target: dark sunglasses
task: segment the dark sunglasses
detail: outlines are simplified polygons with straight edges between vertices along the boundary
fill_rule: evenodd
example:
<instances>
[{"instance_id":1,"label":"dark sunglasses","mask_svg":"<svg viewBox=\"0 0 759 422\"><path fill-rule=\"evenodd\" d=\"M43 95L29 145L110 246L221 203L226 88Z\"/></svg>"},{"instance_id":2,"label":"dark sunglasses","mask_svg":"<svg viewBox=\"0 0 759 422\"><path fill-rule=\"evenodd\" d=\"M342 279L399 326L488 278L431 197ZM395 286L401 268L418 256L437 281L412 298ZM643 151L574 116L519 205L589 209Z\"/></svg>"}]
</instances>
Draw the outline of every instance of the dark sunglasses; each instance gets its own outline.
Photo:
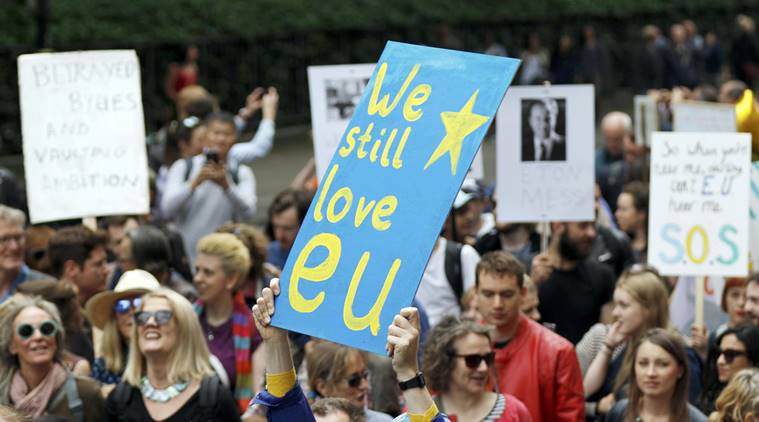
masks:
<instances>
[{"instance_id":1,"label":"dark sunglasses","mask_svg":"<svg viewBox=\"0 0 759 422\"><path fill-rule=\"evenodd\" d=\"M16 333L21 340L26 340L32 337L37 329L41 335L45 337L50 337L54 336L58 331L58 325L54 321L50 320L46 320L41 323L37 326L27 323L20 324L16 329Z\"/></svg>"},{"instance_id":2,"label":"dark sunglasses","mask_svg":"<svg viewBox=\"0 0 759 422\"><path fill-rule=\"evenodd\" d=\"M475 369L479 368L480 364L484 360L487 366L492 366L494 362L495 352L490 352L482 355L478 354L458 355L451 353L450 356L455 357L463 358L467 367L471 369Z\"/></svg>"},{"instance_id":3,"label":"dark sunglasses","mask_svg":"<svg viewBox=\"0 0 759 422\"><path fill-rule=\"evenodd\" d=\"M348 385L353 388L357 388L361 385L362 381L368 379L369 373L369 372L365 370L365 371L359 373L355 373L350 376L347 380Z\"/></svg>"},{"instance_id":4,"label":"dark sunglasses","mask_svg":"<svg viewBox=\"0 0 759 422\"><path fill-rule=\"evenodd\" d=\"M717 356L724 356L726 364L732 364L735 358L742 356L746 356L748 352L739 350L729 349L717 349Z\"/></svg>"},{"instance_id":5,"label":"dark sunglasses","mask_svg":"<svg viewBox=\"0 0 759 422\"><path fill-rule=\"evenodd\" d=\"M115 302L113 309L115 313L120 314L124 314L128 312L132 309L136 309L140 306L141 302L141 298L137 298L129 299L121 299Z\"/></svg>"},{"instance_id":6,"label":"dark sunglasses","mask_svg":"<svg viewBox=\"0 0 759 422\"><path fill-rule=\"evenodd\" d=\"M151 318L154 318L156 324L160 326L167 325L171 320L174 313L170 310L160 310L155 312L143 311L135 312L134 316L135 322L140 326L146 325Z\"/></svg>"}]
</instances>

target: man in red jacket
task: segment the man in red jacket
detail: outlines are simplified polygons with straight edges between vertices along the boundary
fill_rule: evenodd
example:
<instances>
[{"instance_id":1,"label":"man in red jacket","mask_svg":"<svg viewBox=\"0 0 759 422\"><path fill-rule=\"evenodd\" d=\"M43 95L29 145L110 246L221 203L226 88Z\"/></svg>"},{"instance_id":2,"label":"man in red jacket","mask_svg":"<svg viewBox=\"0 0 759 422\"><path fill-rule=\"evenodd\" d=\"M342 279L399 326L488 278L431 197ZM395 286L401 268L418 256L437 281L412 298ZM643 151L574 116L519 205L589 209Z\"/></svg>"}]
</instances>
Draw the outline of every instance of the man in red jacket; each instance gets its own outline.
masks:
<instances>
[{"instance_id":1,"label":"man in red jacket","mask_svg":"<svg viewBox=\"0 0 759 422\"><path fill-rule=\"evenodd\" d=\"M495 363L501 391L515 396L527 406L534 422L584 421L584 398L581 372L574 348L567 340L521 314L520 309L521 300L526 293L523 283L525 269L515 257L501 251L484 254L476 269L477 307L485 322L495 327L492 335L496 353Z\"/></svg>"}]
</instances>

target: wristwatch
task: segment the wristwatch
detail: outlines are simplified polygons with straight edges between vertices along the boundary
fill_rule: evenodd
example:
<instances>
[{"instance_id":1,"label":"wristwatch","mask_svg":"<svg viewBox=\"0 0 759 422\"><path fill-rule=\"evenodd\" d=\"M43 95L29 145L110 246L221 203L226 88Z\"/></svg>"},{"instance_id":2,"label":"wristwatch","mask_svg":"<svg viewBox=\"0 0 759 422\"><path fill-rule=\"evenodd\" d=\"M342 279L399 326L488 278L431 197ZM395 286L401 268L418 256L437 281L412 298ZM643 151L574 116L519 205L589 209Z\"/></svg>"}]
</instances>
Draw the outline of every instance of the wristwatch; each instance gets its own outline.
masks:
<instances>
[{"instance_id":1,"label":"wristwatch","mask_svg":"<svg viewBox=\"0 0 759 422\"><path fill-rule=\"evenodd\" d=\"M398 384L401 391L404 391L415 388L424 388L426 385L425 379L421 371L417 372L416 376L407 381L399 382Z\"/></svg>"}]
</instances>

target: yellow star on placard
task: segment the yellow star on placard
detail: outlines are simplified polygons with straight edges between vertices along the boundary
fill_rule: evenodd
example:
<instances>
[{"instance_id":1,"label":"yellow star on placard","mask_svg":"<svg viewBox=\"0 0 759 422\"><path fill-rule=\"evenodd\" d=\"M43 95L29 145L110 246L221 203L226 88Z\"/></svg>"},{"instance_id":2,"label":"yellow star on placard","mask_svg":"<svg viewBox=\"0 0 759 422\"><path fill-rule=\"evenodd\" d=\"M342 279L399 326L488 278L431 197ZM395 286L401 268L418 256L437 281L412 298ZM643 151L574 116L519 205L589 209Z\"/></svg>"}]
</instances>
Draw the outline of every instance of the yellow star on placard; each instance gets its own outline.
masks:
<instances>
[{"instance_id":1,"label":"yellow star on placard","mask_svg":"<svg viewBox=\"0 0 759 422\"><path fill-rule=\"evenodd\" d=\"M467 136L489 120L487 116L472 113L472 109L476 100L479 91L477 89L460 111L456 112L442 112L441 116L446 132L444 137L433 153L424 167L424 171L433 163L448 152L450 155L451 171L454 176L456 173L458 163L463 141Z\"/></svg>"}]
</instances>

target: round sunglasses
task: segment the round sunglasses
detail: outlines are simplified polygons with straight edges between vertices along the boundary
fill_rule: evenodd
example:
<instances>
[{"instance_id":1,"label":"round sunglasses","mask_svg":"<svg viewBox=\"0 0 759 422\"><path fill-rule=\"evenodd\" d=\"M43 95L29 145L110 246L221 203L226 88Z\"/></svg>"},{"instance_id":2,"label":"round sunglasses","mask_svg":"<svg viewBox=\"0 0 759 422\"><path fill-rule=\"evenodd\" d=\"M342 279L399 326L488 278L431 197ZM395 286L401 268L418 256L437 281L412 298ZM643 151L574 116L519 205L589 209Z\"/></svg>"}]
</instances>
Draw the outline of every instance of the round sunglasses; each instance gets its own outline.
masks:
<instances>
[{"instance_id":1,"label":"round sunglasses","mask_svg":"<svg viewBox=\"0 0 759 422\"><path fill-rule=\"evenodd\" d=\"M120 314L124 314L128 312L133 309L137 309L141 303L141 298L137 297L132 299L121 299L115 302L113 309L115 313Z\"/></svg>"},{"instance_id":2,"label":"round sunglasses","mask_svg":"<svg viewBox=\"0 0 759 422\"><path fill-rule=\"evenodd\" d=\"M137 325L142 326L146 325L152 317L154 319L156 324L160 326L167 325L171 320L174 313L170 310L159 310L154 312L146 311L140 311L135 313L134 318Z\"/></svg>"},{"instance_id":3,"label":"round sunglasses","mask_svg":"<svg viewBox=\"0 0 759 422\"><path fill-rule=\"evenodd\" d=\"M26 323L21 324L16 327L16 333L21 340L26 340L30 338L34 335L35 331L39 331L40 334L45 337L51 337L55 336L58 331L58 324L51 320L45 320L36 326Z\"/></svg>"},{"instance_id":4,"label":"round sunglasses","mask_svg":"<svg viewBox=\"0 0 759 422\"><path fill-rule=\"evenodd\" d=\"M451 353L450 356L459 358L463 358L467 367L471 369L478 369L482 361L485 361L486 365L490 367L494 362L495 352L490 352L486 354L477 354L459 355Z\"/></svg>"}]
</instances>

